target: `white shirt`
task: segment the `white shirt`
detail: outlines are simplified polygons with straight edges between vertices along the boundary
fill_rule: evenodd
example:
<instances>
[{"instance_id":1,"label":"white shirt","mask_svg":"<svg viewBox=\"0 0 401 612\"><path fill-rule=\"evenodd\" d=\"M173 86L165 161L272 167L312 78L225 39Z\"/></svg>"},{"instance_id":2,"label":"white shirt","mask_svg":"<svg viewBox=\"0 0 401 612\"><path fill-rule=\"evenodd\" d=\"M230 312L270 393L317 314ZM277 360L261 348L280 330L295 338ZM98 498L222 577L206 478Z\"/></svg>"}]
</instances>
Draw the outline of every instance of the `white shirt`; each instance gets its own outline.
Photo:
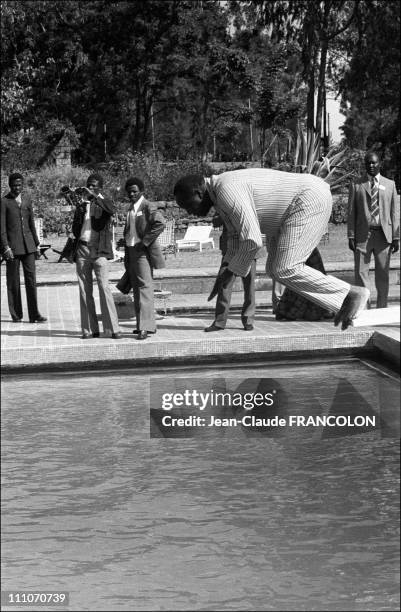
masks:
<instances>
[{"instance_id":1,"label":"white shirt","mask_svg":"<svg viewBox=\"0 0 401 612\"><path fill-rule=\"evenodd\" d=\"M82 240L89 243L91 239L92 235L91 219L90 212L91 208L90 206L90 202L86 200L86 209L84 221L81 230L80 236L80 240ZM100 192L97 196L97 198L104 199Z\"/></svg>"},{"instance_id":2,"label":"white shirt","mask_svg":"<svg viewBox=\"0 0 401 612\"><path fill-rule=\"evenodd\" d=\"M141 241L137 234L136 229L136 222L135 224L137 214L140 207L144 198L143 194L131 209L127 212L127 232L125 238L127 247L131 247Z\"/></svg>"}]
</instances>

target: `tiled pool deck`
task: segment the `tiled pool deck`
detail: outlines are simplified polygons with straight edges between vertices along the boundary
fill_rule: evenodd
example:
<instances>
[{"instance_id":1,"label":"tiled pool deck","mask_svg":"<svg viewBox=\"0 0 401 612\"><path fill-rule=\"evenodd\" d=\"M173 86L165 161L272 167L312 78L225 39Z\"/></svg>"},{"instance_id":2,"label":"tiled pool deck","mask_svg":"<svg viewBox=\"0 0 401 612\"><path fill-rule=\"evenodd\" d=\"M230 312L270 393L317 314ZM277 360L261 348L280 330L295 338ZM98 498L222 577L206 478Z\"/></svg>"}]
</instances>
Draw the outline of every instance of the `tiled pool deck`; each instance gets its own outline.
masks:
<instances>
[{"instance_id":1,"label":"tiled pool deck","mask_svg":"<svg viewBox=\"0 0 401 612\"><path fill-rule=\"evenodd\" d=\"M268 294L262 290L257 292L258 307L255 328L250 332L245 332L242 327L238 310L232 313L225 331L208 334L203 329L212 322L213 315L205 295L190 294L170 297L167 315L159 317L157 334L149 336L146 341L138 341L132 332L135 326L135 319L120 319L123 338L119 340L104 337L84 341L80 339L78 288L76 284L39 284L38 291L40 310L48 319L45 324L31 324L26 320L16 324L11 322L8 311L5 287L2 282L1 301L2 314L1 325L1 354L3 371L34 367L47 368L80 368L103 365L116 365L123 362L136 366L179 362L192 365L210 360L220 361L258 358L263 359L273 359L296 355L315 355L331 353L355 353L376 346L395 361L399 352L399 326L368 328L349 328L345 333L334 327L333 322L276 322L268 305ZM233 293L233 307L241 303L241 293ZM391 289L395 297L399 290L398 286Z\"/></svg>"}]
</instances>

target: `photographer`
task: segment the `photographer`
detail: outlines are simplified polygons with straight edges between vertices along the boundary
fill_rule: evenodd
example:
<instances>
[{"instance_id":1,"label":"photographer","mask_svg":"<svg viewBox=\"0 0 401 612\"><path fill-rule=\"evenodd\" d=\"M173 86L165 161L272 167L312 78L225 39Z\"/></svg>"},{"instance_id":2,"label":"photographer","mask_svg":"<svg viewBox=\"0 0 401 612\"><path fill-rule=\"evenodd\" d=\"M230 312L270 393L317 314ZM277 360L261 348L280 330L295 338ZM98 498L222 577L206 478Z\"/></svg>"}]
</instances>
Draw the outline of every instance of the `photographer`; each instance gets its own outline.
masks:
<instances>
[{"instance_id":1,"label":"photographer","mask_svg":"<svg viewBox=\"0 0 401 612\"><path fill-rule=\"evenodd\" d=\"M72 227L72 231L77 241L77 247L75 257L80 296L80 308L82 335L81 339L99 338L99 327L93 295L93 270L96 276L99 292L101 313L104 335L110 335L114 339L120 339L121 337L116 309L109 284L108 273L109 275L108 260L113 259L111 224L111 218L115 211L114 203L109 199L103 196L100 191L103 185L102 177L97 174L91 174L87 180L87 189L83 188L81 192L81 201L76 207Z\"/></svg>"}]
</instances>

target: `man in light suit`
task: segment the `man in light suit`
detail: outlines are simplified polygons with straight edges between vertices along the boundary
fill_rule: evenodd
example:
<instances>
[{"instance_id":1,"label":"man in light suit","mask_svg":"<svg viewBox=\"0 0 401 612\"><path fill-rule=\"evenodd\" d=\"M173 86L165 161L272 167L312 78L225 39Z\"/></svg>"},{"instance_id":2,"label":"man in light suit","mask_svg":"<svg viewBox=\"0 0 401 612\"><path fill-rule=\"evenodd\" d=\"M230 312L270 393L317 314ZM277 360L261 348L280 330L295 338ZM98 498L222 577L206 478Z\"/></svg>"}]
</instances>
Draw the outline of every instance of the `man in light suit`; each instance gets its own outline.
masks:
<instances>
[{"instance_id":1,"label":"man in light suit","mask_svg":"<svg viewBox=\"0 0 401 612\"><path fill-rule=\"evenodd\" d=\"M366 174L350 185L348 208L348 232L349 248L354 252L355 270L355 283L359 286L369 288L369 265L373 252L375 263L375 282L377 293L377 308L383 308L387 307L389 287L389 269L391 253L399 251L399 205L394 181L387 179L380 174L380 161L378 155L373 152L368 152L365 157Z\"/></svg>"},{"instance_id":2,"label":"man in light suit","mask_svg":"<svg viewBox=\"0 0 401 612\"><path fill-rule=\"evenodd\" d=\"M125 265L133 291L137 326L133 333L137 335L137 340L145 340L150 333L156 333L154 301L153 270L165 267L165 260L161 248L156 239L163 232L165 225L164 218L155 204L146 200L144 196L144 184L140 178L132 177L126 181L125 189L131 203L128 211L124 231L125 245Z\"/></svg>"},{"instance_id":3,"label":"man in light suit","mask_svg":"<svg viewBox=\"0 0 401 612\"><path fill-rule=\"evenodd\" d=\"M23 176L19 173L14 173L9 176L10 192L1 199L1 250L2 256L6 261L6 271L8 304L11 317L13 322L17 323L22 321L23 314L21 297L20 276L20 263L22 263L24 275L29 319L30 323L44 323L47 319L41 315L38 309L36 279L36 266L35 262L39 241L35 227L32 204L30 198L23 194Z\"/></svg>"},{"instance_id":4,"label":"man in light suit","mask_svg":"<svg viewBox=\"0 0 401 612\"><path fill-rule=\"evenodd\" d=\"M234 274L243 277L247 275L257 252L262 246L262 233L266 235L268 255L266 271L274 279L322 307L335 312L335 325L341 324L344 331L363 309L369 297L369 291L365 288L357 287L305 265L305 262L324 234L332 211L332 198L328 184L318 177L308 174L291 173L259 168L255 169L232 171L208 178L197 175L187 175L177 182L174 189L177 204L189 212L198 216L206 216L213 205L224 221L239 236L238 245L229 242L224 260L227 265L219 274L210 299L219 292L219 285L224 285Z\"/></svg>"},{"instance_id":5,"label":"man in light suit","mask_svg":"<svg viewBox=\"0 0 401 612\"><path fill-rule=\"evenodd\" d=\"M81 202L75 209L72 227L72 231L77 241L77 246L74 259L76 263L80 300L80 315L82 332L81 339L100 338L99 325L93 293L93 271L95 274L99 291L100 307L104 333L117 340L122 338L119 326L117 313L109 282L109 270L108 261L113 259L111 224L111 218L116 209L115 203L100 192L103 187L103 177L98 174L91 174L87 180L87 188L82 189L85 194Z\"/></svg>"}]
</instances>

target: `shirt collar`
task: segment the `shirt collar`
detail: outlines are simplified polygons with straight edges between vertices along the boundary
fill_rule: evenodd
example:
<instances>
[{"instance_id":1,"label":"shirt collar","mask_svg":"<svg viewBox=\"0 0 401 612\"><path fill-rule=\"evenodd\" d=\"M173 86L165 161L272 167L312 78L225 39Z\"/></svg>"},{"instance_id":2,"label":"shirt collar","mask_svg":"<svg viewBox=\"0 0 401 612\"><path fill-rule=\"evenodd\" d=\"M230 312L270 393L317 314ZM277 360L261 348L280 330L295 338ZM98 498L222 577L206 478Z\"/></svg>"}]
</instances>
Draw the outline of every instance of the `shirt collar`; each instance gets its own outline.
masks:
<instances>
[{"instance_id":1,"label":"shirt collar","mask_svg":"<svg viewBox=\"0 0 401 612\"><path fill-rule=\"evenodd\" d=\"M135 204L130 206L129 210L130 212L134 211L136 214L139 209L144 199L144 196L142 195Z\"/></svg>"}]
</instances>

